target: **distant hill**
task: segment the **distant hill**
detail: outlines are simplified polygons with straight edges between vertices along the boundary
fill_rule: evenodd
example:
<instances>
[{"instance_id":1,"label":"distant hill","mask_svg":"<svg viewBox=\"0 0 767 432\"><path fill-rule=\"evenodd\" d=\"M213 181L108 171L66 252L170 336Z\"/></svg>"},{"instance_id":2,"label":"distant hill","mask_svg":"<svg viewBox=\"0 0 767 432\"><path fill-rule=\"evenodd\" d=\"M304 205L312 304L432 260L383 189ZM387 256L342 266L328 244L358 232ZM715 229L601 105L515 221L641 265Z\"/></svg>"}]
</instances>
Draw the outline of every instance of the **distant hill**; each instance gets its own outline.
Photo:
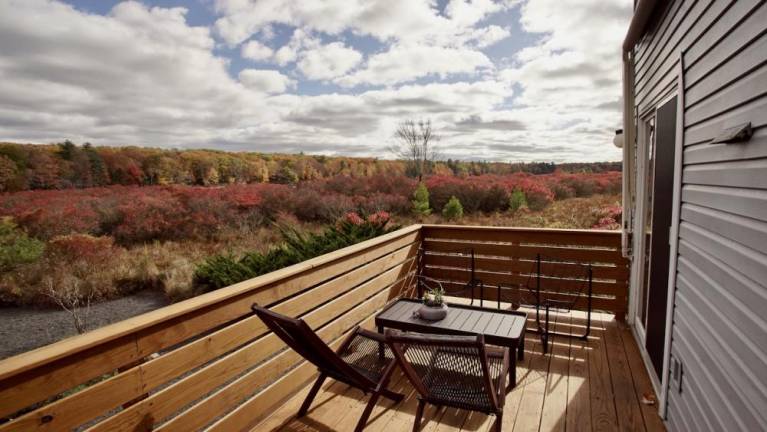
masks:
<instances>
[{"instance_id":1,"label":"distant hill","mask_svg":"<svg viewBox=\"0 0 767 432\"><path fill-rule=\"evenodd\" d=\"M114 185L160 185L171 184L214 185L238 183L279 183L288 184L337 176L366 177L379 174L396 175L408 175L408 164L401 160L295 154L270 154L251 152L228 152L213 150L176 150L136 147L99 147L85 143L81 145L67 141L54 144L36 144L0 143L0 191L16 191L34 189L52 189L81 188ZM556 171L597 173L621 170L621 162L568 163L556 164L552 162L492 162L449 160L434 163L430 170L432 174L463 176L490 174L501 175L520 172L535 174L548 174Z\"/></svg>"}]
</instances>

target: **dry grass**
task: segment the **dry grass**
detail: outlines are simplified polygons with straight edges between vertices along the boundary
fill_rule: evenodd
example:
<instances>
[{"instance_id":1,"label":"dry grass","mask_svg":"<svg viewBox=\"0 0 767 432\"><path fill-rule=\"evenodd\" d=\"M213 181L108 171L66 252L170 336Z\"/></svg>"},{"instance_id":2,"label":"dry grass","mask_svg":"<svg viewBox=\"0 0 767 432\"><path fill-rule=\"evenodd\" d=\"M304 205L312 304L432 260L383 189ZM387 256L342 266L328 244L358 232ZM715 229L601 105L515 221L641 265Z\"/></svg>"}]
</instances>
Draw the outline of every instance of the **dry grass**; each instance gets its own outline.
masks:
<instances>
[{"instance_id":1,"label":"dry grass","mask_svg":"<svg viewBox=\"0 0 767 432\"><path fill-rule=\"evenodd\" d=\"M467 215L457 221L448 221L440 215L433 214L425 217L398 217L393 221L406 226L415 223L438 224L450 224L480 226L498 226L571 229L591 229L598 221L604 208L611 206L621 206L621 195L596 195L588 198L572 198L555 202L540 211L533 211L523 208L513 214L509 212L486 214L473 214Z\"/></svg>"}]
</instances>

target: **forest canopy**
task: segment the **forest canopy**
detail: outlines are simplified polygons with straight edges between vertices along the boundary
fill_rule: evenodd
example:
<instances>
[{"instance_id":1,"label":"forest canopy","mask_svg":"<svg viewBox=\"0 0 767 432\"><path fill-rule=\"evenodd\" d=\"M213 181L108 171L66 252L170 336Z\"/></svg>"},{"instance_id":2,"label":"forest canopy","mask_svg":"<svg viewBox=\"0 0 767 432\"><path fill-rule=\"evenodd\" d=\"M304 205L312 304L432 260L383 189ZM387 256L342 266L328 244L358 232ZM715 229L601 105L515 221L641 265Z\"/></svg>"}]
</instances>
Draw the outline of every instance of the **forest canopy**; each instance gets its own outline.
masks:
<instances>
[{"instance_id":1,"label":"forest canopy","mask_svg":"<svg viewBox=\"0 0 767 432\"><path fill-rule=\"evenodd\" d=\"M208 186L241 183L266 183L289 184L338 176L367 177L380 174L395 175L409 175L406 162L401 160L296 154L291 155L248 152L233 153L214 150L175 150L135 147L99 147L86 143L79 145L68 140L55 144L30 144L0 143L0 192L36 189L58 189L95 187L113 185L166 185L179 184ZM620 162L571 163L557 164L550 162L498 162L446 160L434 162L430 174L462 177L489 174L502 175L515 173L548 174L556 171L568 173L597 173L622 170Z\"/></svg>"}]
</instances>

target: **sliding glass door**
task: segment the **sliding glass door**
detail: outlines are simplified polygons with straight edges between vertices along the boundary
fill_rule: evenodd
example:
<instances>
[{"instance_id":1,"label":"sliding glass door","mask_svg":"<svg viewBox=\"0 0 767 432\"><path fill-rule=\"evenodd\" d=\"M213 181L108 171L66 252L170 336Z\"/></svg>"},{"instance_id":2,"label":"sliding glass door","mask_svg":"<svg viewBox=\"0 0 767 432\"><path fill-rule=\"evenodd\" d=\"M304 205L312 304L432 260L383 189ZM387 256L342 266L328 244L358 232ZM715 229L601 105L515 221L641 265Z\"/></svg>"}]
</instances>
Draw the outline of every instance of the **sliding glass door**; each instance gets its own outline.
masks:
<instances>
[{"instance_id":1,"label":"sliding glass door","mask_svg":"<svg viewBox=\"0 0 767 432\"><path fill-rule=\"evenodd\" d=\"M659 105L655 111L643 119L643 142L640 146L640 154L644 159L644 175L639 177L638 187L643 187L642 200L643 213L641 219L641 229L636 232L641 237L641 246L636 257L641 264L636 322L646 350L658 377L661 377L666 325L666 308L668 288L669 256L669 245L673 198L674 168L674 155L675 151L677 98L674 96Z\"/></svg>"}]
</instances>

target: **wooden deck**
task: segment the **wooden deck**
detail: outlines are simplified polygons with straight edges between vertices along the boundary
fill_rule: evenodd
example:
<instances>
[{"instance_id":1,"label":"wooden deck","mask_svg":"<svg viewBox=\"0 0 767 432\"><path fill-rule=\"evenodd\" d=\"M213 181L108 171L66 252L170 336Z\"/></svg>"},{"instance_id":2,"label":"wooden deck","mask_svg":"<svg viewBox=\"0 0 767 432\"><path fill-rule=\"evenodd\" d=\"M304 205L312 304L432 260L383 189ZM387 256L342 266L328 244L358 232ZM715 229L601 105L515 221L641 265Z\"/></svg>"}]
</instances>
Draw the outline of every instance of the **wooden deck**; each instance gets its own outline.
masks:
<instances>
[{"instance_id":1,"label":"wooden deck","mask_svg":"<svg viewBox=\"0 0 767 432\"><path fill-rule=\"evenodd\" d=\"M524 360L518 364L518 386L508 394L505 405L503 431L665 431L657 412L657 406L642 404L643 394L653 395L653 390L630 330L608 314L595 314L591 335L587 341L571 338L555 337L549 354L543 355L537 335L528 334ZM294 417L309 388L304 388L256 427L252 431L341 431L352 430L364 407L365 398L362 393L343 384L329 380L317 397L309 413L299 420ZM409 383L398 370L389 387L408 396L399 405L383 399L376 407L365 430L371 432L383 431L390 432L411 430L416 406L416 394ZM482 414L454 409L438 409L432 406L425 411L423 431L484 431L490 429L494 418ZM556 330L581 332L585 324L585 314L577 312L573 315L557 315Z\"/></svg>"},{"instance_id":2,"label":"wooden deck","mask_svg":"<svg viewBox=\"0 0 767 432\"><path fill-rule=\"evenodd\" d=\"M413 225L294 265L23 354L0 361L0 432L86 430L90 432L124 430L191 431L224 432L250 430L261 421L261 429L350 430L362 410L361 395L336 384L323 392L310 415L300 421L290 420L303 396L294 397L317 370L281 342L250 310L252 303L266 305L275 312L302 319L331 347L336 347L358 324L372 328L375 316L392 298L414 296L416 273L439 275L448 286L467 281L466 248L476 253L476 273L487 286L477 294L493 301L515 298L513 288L527 280L532 260L540 253L555 258L591 263L594 271L594 307L620 315L626 310L628 261L622 257L619 231ZM525 362L517 369L520 385L508 395L504 419L507 431L529 429L611 430L660 429L654 407L640 405L639 398L651 388L630 335L611 320L603 316L587 344L565 338L556 341L553 355L542 356L534 337L530 338ZM409 386L400 376L393 382L411 397L393 409L383 401L367 430L410 430L415 401ZM431 412L426 429L478 430L489 425L487 417L458 411ZM561 331L584 324L582 315L575 318L563 317L557 325ZM584 303L575 298L575 308L582 310Z\"/></svg>"}]
</instances>

